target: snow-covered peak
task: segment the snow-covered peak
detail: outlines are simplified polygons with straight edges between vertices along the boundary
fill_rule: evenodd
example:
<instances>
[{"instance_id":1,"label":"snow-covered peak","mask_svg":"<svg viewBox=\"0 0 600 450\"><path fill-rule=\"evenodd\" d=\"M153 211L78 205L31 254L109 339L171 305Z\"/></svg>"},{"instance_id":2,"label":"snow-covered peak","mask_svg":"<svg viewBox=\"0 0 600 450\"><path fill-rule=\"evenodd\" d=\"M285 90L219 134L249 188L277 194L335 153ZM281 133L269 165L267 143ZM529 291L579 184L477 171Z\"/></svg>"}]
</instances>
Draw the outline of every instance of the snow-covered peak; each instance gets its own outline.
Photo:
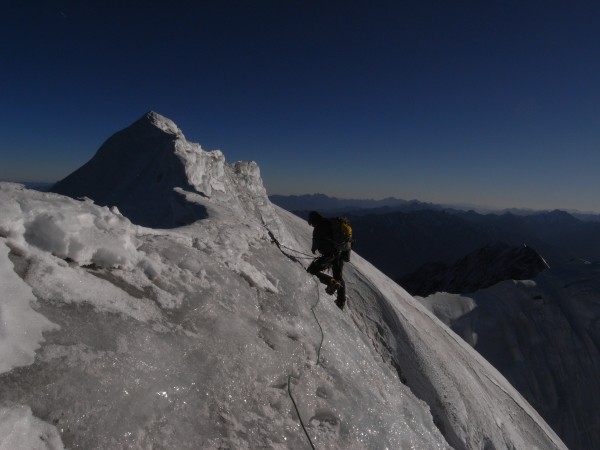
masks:
<instances>
[{"instance_id":1,"label":"snow-covered peak","mask_svg":"<svg viewBox=\"0 0 600 450\"><path fill-rule=\"evenodd\" d=\"M250 215L261 223L269 223L276 219L262 182L258 165L253 162L239 162L232 165L227 163L221 150L204 151L199 144L189 142L173 121L154 112L149 112L128 127L116 133L105 142L89 162L53 186L52 191L75 198L86 197L103 206L115 206L134 223L154 228L170 228L189 224L216 214Z\"/></svg>"}]
</instances>

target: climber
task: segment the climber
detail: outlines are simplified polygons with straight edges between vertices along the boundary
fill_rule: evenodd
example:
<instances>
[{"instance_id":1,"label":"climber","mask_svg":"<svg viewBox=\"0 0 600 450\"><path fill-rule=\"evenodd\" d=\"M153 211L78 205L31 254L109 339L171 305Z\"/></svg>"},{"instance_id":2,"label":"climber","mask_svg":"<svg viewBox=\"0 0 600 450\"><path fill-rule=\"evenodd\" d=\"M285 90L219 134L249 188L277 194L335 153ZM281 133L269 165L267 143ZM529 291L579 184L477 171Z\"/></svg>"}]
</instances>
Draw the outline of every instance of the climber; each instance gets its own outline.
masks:
<instances>
[{"instance_id":1,"label":"climber","mask_svg":"<svg viewBox=\"0 0 600 450\"><path fill-rule=\"evenodd\" d=\"M320 254L309 266L306 271L318 277L321 283L326 285L326 291L330 296L337 292L337 299L335 303L342 311L346 302L345 285L342 275L344 262L350 261L350 252L352 245L352 230L347 219L339 217L328 218L324 217L316 211L310 211L308 221L309 225L314 226L311 250L313 254L318 250ZM333 277L322 272L331 268Z\"/></svg>"}]
</instances>

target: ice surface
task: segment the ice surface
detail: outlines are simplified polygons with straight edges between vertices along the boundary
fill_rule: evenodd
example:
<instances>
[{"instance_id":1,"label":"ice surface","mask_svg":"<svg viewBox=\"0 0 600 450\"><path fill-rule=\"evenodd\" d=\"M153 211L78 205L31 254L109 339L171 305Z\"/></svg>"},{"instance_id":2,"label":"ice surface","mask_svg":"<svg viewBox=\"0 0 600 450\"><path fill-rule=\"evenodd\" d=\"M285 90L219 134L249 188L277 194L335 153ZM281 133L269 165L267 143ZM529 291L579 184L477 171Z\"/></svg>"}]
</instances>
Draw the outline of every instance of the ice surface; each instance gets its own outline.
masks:
<instances>
[{"instance_id":1,"label":"ice surface","mask_svg":"<svg viewBox=\"0 0 600 450\"><path fill-rule=\"evenodd\" d=\"M472 298L458 294L454 294L443 292L430 295L424 298L422 297L414 297L417 299L449 327L451 322L471 312L476 306L476 304Z\"/></svg>"},{"instance_id":2,"label":"ice surface","mask_svg":"<svg viewBox=\"0 0 600 450\"><path fill-rule=\"evenodd\" d=\"M33 416L30 408L23 406L7 408L0 407L0 450L63 450L64 448L56 427L44 422Z\"/></svg>"},{"instance_id":3,"label":"ice surface","mask_svg":"<svg viewBox=\"0 0 600 450\"><path fill-rule=\"evenodd\" d=\"M31 305L36 303L36 299L33 294L31 289L14 271L13 265L8 256L9 251L4 238L0 238L0 284L1 288L0 299L0 373L8 371L15 367L31 364L34 360L35 353L43 339L42 332L58 327L33 309Z\"/></svg>"},{"instance_id":4,"label":"ice surface","mask_svg":"<svg viewBox=\"0 0 600 450\"><path fill-rule=\"evenodd\" d=\"M27 202L20 202L12 193L23 192L19 185L4 182L0 192L0 204L4 212L0 218L0 234L10 239L12 244L17 245L24 243L63 259L69 259L81 265L93 264L101 267L134 266L140 257L131 238L136 227L120 214L116 214L107 208L99 208L90 201L78 201L46 192ZM63 209L69 212L66 216Z\"/></svg>"}]
</instances>

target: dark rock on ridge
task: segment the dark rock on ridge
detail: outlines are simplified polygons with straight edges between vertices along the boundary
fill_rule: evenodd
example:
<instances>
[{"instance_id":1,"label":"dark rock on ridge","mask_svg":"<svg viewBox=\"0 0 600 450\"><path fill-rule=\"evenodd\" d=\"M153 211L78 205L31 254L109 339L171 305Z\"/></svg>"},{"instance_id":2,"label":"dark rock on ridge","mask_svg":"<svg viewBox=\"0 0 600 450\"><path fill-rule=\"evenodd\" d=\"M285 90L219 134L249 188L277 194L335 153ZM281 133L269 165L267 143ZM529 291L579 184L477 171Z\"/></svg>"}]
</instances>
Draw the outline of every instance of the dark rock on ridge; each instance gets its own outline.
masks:
<instances>
[{"instance_id":1,"label":"dark rock on ridge","mask_svg":"<svg viewBox=\"0 0 600 450\"><path fill-rule=\"evenodd\" d=\"M549 266L546 262L534 249L526 245L519 247L512 247L505 243L489 245L469 254L455 263L449 265L442 262L427 263L415 272L401 278L398 283L405 288L410 294L424 297L436 292L467 293L476 291L506 280L514 279L519 280L532 278Z\"/></svg>"}]
</instances>

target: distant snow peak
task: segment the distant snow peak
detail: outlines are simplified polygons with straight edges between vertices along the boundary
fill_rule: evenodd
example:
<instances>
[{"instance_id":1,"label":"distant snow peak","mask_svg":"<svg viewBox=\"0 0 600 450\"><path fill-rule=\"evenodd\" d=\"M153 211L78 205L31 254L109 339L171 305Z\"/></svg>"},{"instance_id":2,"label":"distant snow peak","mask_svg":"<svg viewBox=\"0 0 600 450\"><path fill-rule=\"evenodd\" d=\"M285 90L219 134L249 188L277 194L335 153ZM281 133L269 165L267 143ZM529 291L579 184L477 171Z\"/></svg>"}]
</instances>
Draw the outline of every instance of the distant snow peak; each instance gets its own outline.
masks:
<instances>
[{"instance_id":1,"label":"distant snow peak","mask_svg":"<svg viewBox=\"0 0 600 450\"><path fill-rule=\"evenodd\" d=\"M76 198L88 197L101 206L118 207L122 214L136 224L154 228L171 228L185 225L208 217L218 211L246 212L263 222L268 222L274 214L263 185L258 166L253 162L239 162L232 165L226 163L223 153L219 150L204 151L200 144L188 142L182 132L173 121L151 110L128 127L116 133L105 142L89 162L56 184L50 191Z\"/></svg>"}]
</instances>

